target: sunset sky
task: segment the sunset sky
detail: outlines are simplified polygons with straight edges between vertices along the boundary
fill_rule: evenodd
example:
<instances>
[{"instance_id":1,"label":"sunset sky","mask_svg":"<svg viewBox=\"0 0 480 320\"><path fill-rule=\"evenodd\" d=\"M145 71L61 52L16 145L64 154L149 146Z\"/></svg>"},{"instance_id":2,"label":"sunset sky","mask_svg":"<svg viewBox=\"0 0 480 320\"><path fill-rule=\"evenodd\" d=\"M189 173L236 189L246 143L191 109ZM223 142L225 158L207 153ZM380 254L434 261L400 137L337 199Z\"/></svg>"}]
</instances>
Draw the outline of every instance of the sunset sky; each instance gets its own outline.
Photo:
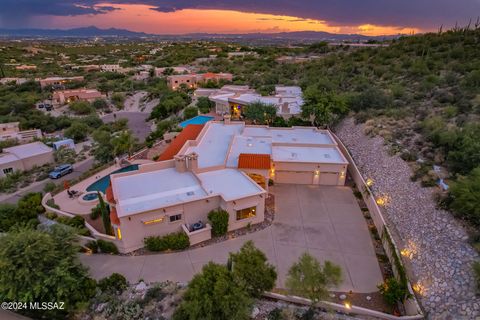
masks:
<instances>
[{"instance_id":1,"label":"sunset sky","mask_svg":"<svg viewBox=\"0 0 480 320\"><path fill-rule=\"evenodd\" d=\"M69 28L95 25L100 28L120 28L156 34L178 34L202 32L217 33L235 33L301 31L307 30L337 33L356 33L368 35L380 35L432 31L443 25L445 29L456 24L465 25L470 18L475 19L480 12L480 0L296 0L232 0L228 1L210 0L112 0L108 2L95 0L0 0L0 28Z\"/></svg>"}]
</instances>

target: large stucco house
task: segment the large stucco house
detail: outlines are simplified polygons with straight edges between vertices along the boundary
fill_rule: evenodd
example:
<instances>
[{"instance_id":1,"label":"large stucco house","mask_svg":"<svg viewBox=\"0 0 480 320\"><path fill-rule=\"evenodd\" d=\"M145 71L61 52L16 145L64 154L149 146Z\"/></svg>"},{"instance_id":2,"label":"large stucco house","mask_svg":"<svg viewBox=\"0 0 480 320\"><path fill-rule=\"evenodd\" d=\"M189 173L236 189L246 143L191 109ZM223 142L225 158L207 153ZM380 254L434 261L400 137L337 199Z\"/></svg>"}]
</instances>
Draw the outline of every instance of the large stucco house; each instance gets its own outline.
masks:
<instances>
[{"instance_id":1,"label":"large stucco house","mask_svg":"<svg viewBox=\"0 0 480 320\"><path fill-rule=\"evenodd\" d=\"M129 252L143 247L144 238L150 236L159 236L182 230L188 234L191 242L195 243L210 238L207 214L212 210L220 208L229 212L229 231L262 222L264 218L265 202L268 192L268 183L270 179L276 183L286 183L339 186L344 185L346 172L348 164L329 132L310 127L274 128L263 126L249 126L242 122L230 122L228 115L224 122L212 121L204 125L189 125L175 138L156 163L140 165L139 170L111 175L111 186L106 190L106 196L111 208L111 220L121 252ZM205 225L205 230L190 232L190 226L200 221ZM195 235L207 231L197 242Z\"/></svg>"}]
</instances>

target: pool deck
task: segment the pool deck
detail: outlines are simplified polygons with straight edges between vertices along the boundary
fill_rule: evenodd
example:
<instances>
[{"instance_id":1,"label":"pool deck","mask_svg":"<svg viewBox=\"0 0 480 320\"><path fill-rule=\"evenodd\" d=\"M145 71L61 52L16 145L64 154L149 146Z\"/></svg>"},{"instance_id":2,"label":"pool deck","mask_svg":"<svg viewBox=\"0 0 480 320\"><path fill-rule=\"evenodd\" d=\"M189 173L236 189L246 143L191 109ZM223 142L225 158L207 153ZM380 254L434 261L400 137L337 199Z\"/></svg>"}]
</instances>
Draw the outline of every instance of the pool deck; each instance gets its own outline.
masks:
<instances>
[{"instance_id":1,"label":"pool deck","mask_svg":"<svg viewBox=\"0 0 480 320\"><path fill-rule=\"evenodd\" d=\"M113 165L89 177L70 187L70 190L78 191L81 195L79 197L71 198L68 195L66 190L63 191L54 196L55 203L59 206L61 210L70 213L77 215L86 215L90 214L92 208L98 204L98 201L85 202L81 200L83 195L89 191L85 190L93 183L98 180L104 177L121 168L119 165ZM141 164L150 163L153 161L140 159L141 160L135 160L130 164Z\"/></svg>"}]
</instances>

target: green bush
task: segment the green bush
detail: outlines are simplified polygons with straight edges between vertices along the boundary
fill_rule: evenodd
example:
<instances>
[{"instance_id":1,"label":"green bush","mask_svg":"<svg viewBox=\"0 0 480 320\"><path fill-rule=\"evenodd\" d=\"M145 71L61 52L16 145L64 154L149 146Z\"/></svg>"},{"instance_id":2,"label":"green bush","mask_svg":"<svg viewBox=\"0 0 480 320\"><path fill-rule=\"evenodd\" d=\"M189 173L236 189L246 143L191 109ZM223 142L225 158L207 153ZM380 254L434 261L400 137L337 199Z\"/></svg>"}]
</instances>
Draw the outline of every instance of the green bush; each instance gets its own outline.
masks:
<instances>
[{"instance_id":1,"label":"green bush","mask_svg":"<svg viewBox=\"0 0 480 320\"><path fill-rule=\"evenodd\" d=\"M91 209L90 217L92 220L96 220L101 214L101 209L99 205L96 206Z\"/></svg>"},{"instance_id":2,"label":"green bush","mask_svg":"<svg viewBox=\"0 0 480 320\"><path fill-rule=\"evenodd\" d=\"M116 293L120 293L124 291L128 286L128 282L124 276L118 273L113 273L108 277L106 277L98 281L98 287L104 292Z\"/></svg>"},{"instance_id":3,"label":"green bush","mask_svg":"<svg viewBox=\"0 0 480 320\"><path fill-rule=\"evenodd\" d=\"M44 187L43 190L46 193L52 192L56 188L56 184L55 183L50 181L51 182L47 182Z\"/></svg>"},{"instance_id":4,"label":"green bush","mask_svg":"<svg viewBox=\"0 0 480 320\"><path fill-rule=\"evenodd\" d=\"M182 250L188 248L190 244L188 236L182 232L176 233L171 233L164 236L163 237L153 236L145 238L144 242L147 249L151 251L155 251L178 250Z\"/></svg>"},{"instance_id":5,"label":"green bush","mask_svg":"<svg viewBox=\"0 0 480 320\"><path fill-rule=\"evenodd\" d=\"M212 227L212 235L215 236L221 236L227 233L228 229L228 225L229 215L227 211L220 209L216 210L212 210L208 215L208 218L211 223Z\"/></svg>"},{"instance_id":6,"label":"green bush","mask_svg":"<svg viewBox=\"0 0 480 320\"><path fill-rule=\"evenodd\" d=\"M98 241L97 239L97 244L100 251L100 252L104 253L117 254L119 253L118 249L114 243L112 242L99 239Z\"/></svg>"},{"instance_id":7,"label":"green bush","mask_svg":"<svg viewBox=\"0 0 480 320\"><path fill-rule=\"evenodd\" d=\"M56 220L58 216L57 215L56 213L52 212L46 212L45 215L46 218L52 220Z\"/></svg>"},{"instance_id":8,"label":"green bush","mask_svg":"<svg viewBox=\"0 0 480 320\"><path fill-rule=\"evenodd\" d=\"M183 113L185 121L186 120L192 118L196 116L197 116L199 111L197 107L189 107L185 108Z\"/></svg>"},{"instance_id":9,"label":"green bush","mask_svg":"<svg viewBox=\"0 0 480 320\"><path fill-rule=\"evenodd\" d=\"M380 294L382 295L386 303L391 306L395 306L399 302L403 302L409 295L407 287L399 282L393 277L388 279L382 284L378 286Z\"/></svg>"},{"instance_id":10,"label":"green bush","mask_svg":"<svg viewBox=\"0 0 480 320\"><path fill-rule=\"evenodd\" d=\"M89 248L92 252L93 253L97 253L98 251L98 246L97 241L93 240L88 242L85 244L85 247Z\"/></svg>"}]
</instances>

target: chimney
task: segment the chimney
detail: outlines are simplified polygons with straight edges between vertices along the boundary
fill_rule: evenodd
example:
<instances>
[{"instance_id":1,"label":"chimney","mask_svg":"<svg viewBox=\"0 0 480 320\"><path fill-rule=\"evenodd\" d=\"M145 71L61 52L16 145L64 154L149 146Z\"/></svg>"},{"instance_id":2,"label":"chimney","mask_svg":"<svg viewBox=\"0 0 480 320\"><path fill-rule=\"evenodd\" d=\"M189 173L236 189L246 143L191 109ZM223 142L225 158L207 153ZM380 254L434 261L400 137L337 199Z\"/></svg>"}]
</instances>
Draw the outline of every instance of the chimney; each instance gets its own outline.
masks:
<instances>
[{"instance_id":1,"label":"chimney","mask_svg":"<svg viewBox=\"0 0 480 320\"><path fill-rule=\"evenodd\" d=\"M225 114L224 117L224 124L227 125L231 123L231 115L229 114Z\"/></svg>"},{"instance_id":2,"label":"chimney","mask_svg":"<svg viewBox=\"0 0 480 320\"><path fill-rule=\"evenodd\" d=\"M198 171L198 154L194 152L186 156L188 161L188 162L187 166L189 171L196 172Z\"/></svg>"},{"instance_id":3,"label":"chimney","mask_svg":"<svg viewBox=\"0 0 480 320\"><path fill-rule=\"evenodd\" d=\"M175 163L175 168L178 172L182 173L187 171L187 166L185 156L181 155L178 155L174 157Z\"/></svg>"}]
</instances>

